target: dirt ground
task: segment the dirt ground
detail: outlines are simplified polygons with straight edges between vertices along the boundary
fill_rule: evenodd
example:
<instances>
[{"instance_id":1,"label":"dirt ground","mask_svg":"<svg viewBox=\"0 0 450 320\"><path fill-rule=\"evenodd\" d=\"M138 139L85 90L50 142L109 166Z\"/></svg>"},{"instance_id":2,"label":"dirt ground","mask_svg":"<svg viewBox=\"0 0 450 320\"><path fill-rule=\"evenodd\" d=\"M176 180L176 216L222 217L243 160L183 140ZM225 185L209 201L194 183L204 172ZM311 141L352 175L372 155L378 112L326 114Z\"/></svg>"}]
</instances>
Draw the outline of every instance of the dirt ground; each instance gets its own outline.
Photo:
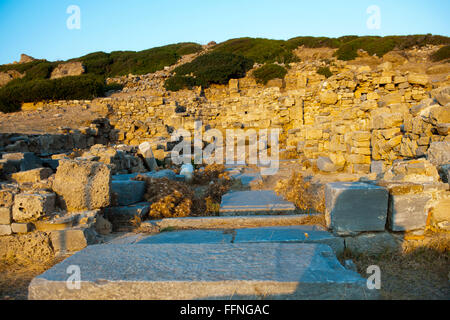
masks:
<instances>
[{"instance_id":1,"label":"dirt ground","mask_svg":"<svg viewBox=\"0 0 450 320\"><path fill-rule=\"evenodd\" d=\"M28 295L28 286L32 279L44 272L60 261L61 260L56 259L44 264L31 264L15 263L0 261L0 300L26 300Z\"/></svg>"},{"instance_id":2,"label":"dirt ground","mask_svg":"<svg viewBox=\"0 0 450 320\"><path fill-rule=\"evenodd\" d=\"M409 243L403 247L400 252L388 251L378 256L359 255L355 256L347 252L338 257L342 264L347 259L352 259L356 266L359 273L366 278L368 277L367 270L368 266L375 265L379 266L381 271L381 287L380 297L384 300L450 300L450 244L447 237L437 234L429 238L430 241L425 245L418 245L413 242Z\"/></svg>"},{"instance_id":3,"label":"dirt ground","mask_svg":"<svg viewBox=\"0 0 450 320\"><path fill-rule=\"evenodd\" d=\"M23 111L7 114L2 114L0 117L0 133L11 133L34 134L57 133L59 127L63 127L78 128L86 126L88 122L97 118L102 115L92 110L81 106L67 107L50 107L46 106L43 110Z\"/></svg>"}]
</instances>

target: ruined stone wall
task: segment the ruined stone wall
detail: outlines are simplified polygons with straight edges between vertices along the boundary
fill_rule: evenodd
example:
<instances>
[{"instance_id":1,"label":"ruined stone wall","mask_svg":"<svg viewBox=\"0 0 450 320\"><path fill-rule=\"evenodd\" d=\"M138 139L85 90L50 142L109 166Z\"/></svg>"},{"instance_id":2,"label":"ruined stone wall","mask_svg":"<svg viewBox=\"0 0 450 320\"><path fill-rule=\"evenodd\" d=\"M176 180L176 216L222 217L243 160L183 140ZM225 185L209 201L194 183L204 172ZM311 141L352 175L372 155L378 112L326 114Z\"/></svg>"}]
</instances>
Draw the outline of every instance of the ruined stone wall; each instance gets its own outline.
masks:
<instances>
[{"instance_id":1,"label":"ruined stone wall","mask_svg":"<svg viewBox=\"0 0 450 320\"><path fill-rule=\"evenodd\" d=\"M273 80L266 86L258 85L251 76L241 79L231 79L228 86L216 86L203 90L199 88L172 93L165 91L161 84L168 74L154 74L132 78L122 94L94 100L90 104L108 114L111 123L118 132L117 140L128 144L137 145L145 141L151 141L159 159L168 155L167 143L173 130L182 128L193 131L195 120L202 120L204 128L231 129L281 129L281 148L293 151L317 163L320 170L327 171L370 172L372 166L384 167L397 159L414 158L424 155L432 142L448 141L448 101L435 99L442 87L448 86L449 79L439 82L431 82L428 75L393 70L391 62L385 62L373 70L368 66L356 66L335 60L330 68L335 75L327 79L316 72L322 61L310 63L292 63L284 80Z\"/></svg>"}]
</instances>

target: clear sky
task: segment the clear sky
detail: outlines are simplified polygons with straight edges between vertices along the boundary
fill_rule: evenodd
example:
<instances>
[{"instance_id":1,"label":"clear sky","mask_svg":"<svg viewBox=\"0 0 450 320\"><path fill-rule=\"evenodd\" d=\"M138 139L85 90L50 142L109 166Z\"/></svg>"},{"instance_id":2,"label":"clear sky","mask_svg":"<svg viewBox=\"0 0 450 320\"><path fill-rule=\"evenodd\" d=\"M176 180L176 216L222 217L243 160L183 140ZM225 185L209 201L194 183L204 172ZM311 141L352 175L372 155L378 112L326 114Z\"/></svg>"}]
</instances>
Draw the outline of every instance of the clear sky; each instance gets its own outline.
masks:
<instances>
[{"instance_id":1,"label":"clear sky","mask_svg":"<svg viewBox=\"0 0 450 320\"><path fill-rule=\"evenodd\" d=\"M212 40L219 42L233 38L246 36L276 39L286 39L302 35L336 37L344 35L398 35L431 33L449 36L450 26L450 0L358 0L218 0L23 0L0 0L0 64L9 63L19 59L22 52L37 58L44 58L52 61L72 58L96 51L110 52L116 50L141 50L172 43L191 41L205 44ZM80 7L80 29L69 29L66 24L71 14L66 11L71 4ZM373 13L367 13L367 8L375 4L380 10L380 29L369 29L366 22Z\"/></svg>"}]
</instances>

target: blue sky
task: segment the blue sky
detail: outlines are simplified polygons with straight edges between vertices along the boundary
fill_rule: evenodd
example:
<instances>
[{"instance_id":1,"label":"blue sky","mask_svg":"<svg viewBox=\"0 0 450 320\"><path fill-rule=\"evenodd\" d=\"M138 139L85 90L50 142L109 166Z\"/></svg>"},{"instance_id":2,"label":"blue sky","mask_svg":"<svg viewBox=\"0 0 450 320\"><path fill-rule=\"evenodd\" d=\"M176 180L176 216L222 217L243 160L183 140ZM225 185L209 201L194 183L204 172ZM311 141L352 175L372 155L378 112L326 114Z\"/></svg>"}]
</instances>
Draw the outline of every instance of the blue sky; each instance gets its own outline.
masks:
<instances>
[{"instance_id":1,"label":"blue sky","mask_svg":"<svg viewBox=\"0 0 450 320\"><path fill-rule=\"evenodd\" d=\"M0 0L0 64L9 63L20 58L22 52L37 58L44 58L52 61L77 57L94 51L139 50L172 43L192 41L204 44L212 40L219 42L232 38L245 36L284 39L304 35L334 37L353 34L360 35L396 35L432 33L449 36L450 26L448 15L450 11L450 0L419 0L395 0L385 1L379 0L361 1L345 0L338 1L323 0L163 0L48 0ZM66 22L70 15L66 11L70 5L77 5L81 12L81 29L67 29ZM370 15L365 10L371 5L376 5L380 8L381 18L381 29L368 29L366 23Z\"/></svg>"}]
</instances>

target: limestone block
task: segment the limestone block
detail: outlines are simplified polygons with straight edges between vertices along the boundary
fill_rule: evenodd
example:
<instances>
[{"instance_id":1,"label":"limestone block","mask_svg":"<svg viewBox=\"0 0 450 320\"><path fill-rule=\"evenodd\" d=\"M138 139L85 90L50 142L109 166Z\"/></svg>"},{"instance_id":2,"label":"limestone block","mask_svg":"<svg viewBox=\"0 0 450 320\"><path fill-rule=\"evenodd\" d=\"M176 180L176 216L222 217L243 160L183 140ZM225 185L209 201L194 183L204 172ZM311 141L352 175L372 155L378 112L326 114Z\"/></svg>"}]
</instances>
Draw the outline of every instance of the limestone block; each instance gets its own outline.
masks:
<instances>
[{"instance_id":1,"label":"limestone block","mask_svg":"<svg viewBox=\"0 0 450 320\"><path fill-rule=\"evenodd\" d=\"M158 166L157 165L155 158L152 151L151 144L148 142L144 142L139 145L139 150L142 155L144 158L145 162L150 170L152 171L156 170Z\"/></svg>"},{"instance_id":2,"label":"limestone block","mask_svg":"<svg viewBox=\"0 0 450 320\"><path fill-rule=\"evenodd\" d=\"M446 196L439 200L437 202L433 207L432 212L434 221L438 222L445 221L450 221L450 194L447 193Z\"/></svg>"},{"instance_id":3,"label":"limestone block","mask_svg":"<svg viewBox=\"0 0 450 320\"><path fill-rule=\"evenodd\" d=\"M424 74L409 74L408 77L408 82L411 84L416 84L424 86L428 84L429 82L429 76Z\"/></svg>"},{"instance_id":4,"label":"limestone block","mask_svg":"<svg viewBox=\"0 0 450 320\"><path fill-rule=\"evenodd\" d=\"M53 184L53 189L58 195L63 206L67 207L68 211L78 211L99 209L110 205L111 185L111 169L105 164L97 162L72 160L62 160L57 170Z\"/></svg>"},{"instance_id":5,"label":"limestone block","mask_svg":"<svg viewBox=\"0 0 450 320\"><path fill-rule=\"evenodd\" d=\"M383 253L387 250L395 250L401 248L401 241L394 235L390 233L386 232L379 232L375 233L367 233L352 237L345 237L345 243L346 249L350 250L354 254L360 254L377 255Z\"/></svg>"},{"instance_id":6,"label":"limestone block","mask_svg":"<svg viewBox=\"0 0 450 320\"><path fill-rule=\"evenodd\" d=\"M394 127L398 127L402 124L403 120L402 115L401 113L391 113L393 114L385 113L375 115L372 120L372 126L371 124L372 129L386 129Z\"/></svg>"},{"instance_id":7,"label":"limestone block","mask_svg":"<svg viewBox=\"0 0 450 320\"><path fill-rule=\"evenodd\" d=\"M427 159L433 164L437 166L446 164L450 163L450 142L448 141L442 142L432 142L427 152Z\"/></svg>"},{"instance_id":8,"label":"limestone block","mask_svg":"<svg viewBox=\"0 0 450 320\"><path fill-rule=\"evenodd\" d=\"M432 198L430 194L421 193L423 194L420 194L391 195L389 201L388 224L389 229L393 231L406 231L425 228L428 214L427 207L428 203Z\"/></svg>"},{"instance_id":9,"label":"limestone block","mask_svg":"<svg viewBox=\"0 0 450 320\"><path fill-rule=\"evenodd\" d=\"M89 229L83 228L75 228L71 229L68 229L52 231L50 233L50 239L55 252L61 254L79 251L83 249L90 244L95 243L95 232Z\"/></svg>"},{"instance_id":10,"label":"limestone block","mask_svg":"<svg viewBox=\"0 0 450 320\"><path fill-rule=\"evenodd\" d=\"M53 170L49 168L39 168L35 169L13 173L11 177L15 182L20 183L34 183L46 179L51 175L53 174Z\"/></svg>"},{"instance_id":11,"label":"limestone block","mask_svg":"<svg viewBox=\"0 0 450 320\"><path fill-rule=\"evenodd\" d=\"M11 226L12 232L15 233L27 233L31 231L32 231L33 225L30 223L12 223Z\"/></svg>"},{"instance_id":12,"label":"limestone block","mask_svg":"<svg viewBox=\"0 0 450 320\"><path fill-rule=\"evenodd\" d=\"M385 188L366 183L358 182L349 183L343 182L327 183L325 190L326 216L327 226L333 230L336 234L349 234L368 231L383 231L385 227L388 207L388 192Z\"/></svg>"},{"instance_id":13,"label":"limestone block","mask_svg":"<svg viewBox=\"0 0 450 320\"><path fill-rule=\"evenodd\" d=\"M12 234L12 230L11 225L0 225L0 236L6 235L10 235Z\"/></svg>"},{"instance_id":14,"label":"limestone block","mask_svg":"<svg viewBox=\"0 0 450 320\"><path fill-rule=\"evenodd\" d=\"M329 172L333 172L337 171L337 169L333 162L331 161L329 157L319 157L317 160L317 166L320 171Z\"/></svg>"},{"instance_id":15,"label":"limestone block","mask_svg":"<svg viewBox=\"0 0 450 320\"><path fill-rule=\"evenodd\" d=\"M4 190L0 190L0 206L5 207L10 207L13 205L14 201L14 196L17 192L13 191L15 190L10 190L6 189ZM16 191L18 191L17 189Z\"/></svg>"},{"instance_id":16,"label":"limestone block","mask_svg":"<svg viewBox=\"0 0 450 320\"><path fill-rule=\"evenodd\" d=\"M2 225L11 224L12 220L12 212L10 207L0 207L0 225Z\"/></svg>"},{"instance_id":17,"label":"limestone block","mask_svg":"<svg viewBox=\"0 0 450 320\"><path fill-rule=\"evenodd\" d=\"M38 194L30 194L23 193L25 194L19 194L15 196L14 203L12 210L13 218L14 221L19 222L31 220L35 220L43 216L50 214L54 211L55 207L55 201L56 197L54 193Z\"/></svg>"},{"instance_id":18,"label":"limestone block","mask_svg":"<svg viewBox=\"0 0 450 320\"><path fill-rule=\"evenodd\" d=\"M338 99L338 95L335 93L331 91L327 91L320 94L320 99L321 103L330 105L334 105L337 101Z\"/></svg>"}]
</instances>

